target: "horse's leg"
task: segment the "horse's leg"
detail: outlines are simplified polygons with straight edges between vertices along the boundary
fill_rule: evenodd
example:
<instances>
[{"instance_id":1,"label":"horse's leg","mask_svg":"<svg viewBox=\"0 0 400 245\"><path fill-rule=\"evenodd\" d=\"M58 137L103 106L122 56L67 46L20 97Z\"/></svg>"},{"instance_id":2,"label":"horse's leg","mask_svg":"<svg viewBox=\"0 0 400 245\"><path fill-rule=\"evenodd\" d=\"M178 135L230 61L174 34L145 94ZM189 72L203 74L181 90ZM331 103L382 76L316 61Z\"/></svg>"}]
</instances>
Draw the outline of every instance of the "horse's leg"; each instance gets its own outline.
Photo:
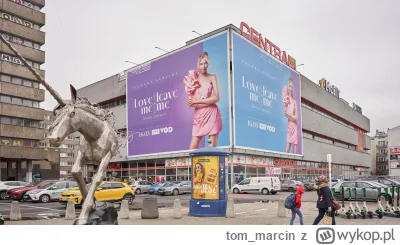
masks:
<instances>
[{"instance_id":1,"label":"horse's leg","mask_svg":"<svg viewBox=\"0 0 400 245\"><path fill-rule=\"evenodd\" d=\"M102 181L104 171L105 171L109 161L111 158L111 152L108 152L107 154L102 160L95 175L94 176L88 192L87 197L83 204L79 218L77 223L78 225L87 224L88 218L91 211L95 209L94 198L94 196L95 192Z\"/></svg>"},{"instance_id":2,"label":"horse's leg","mask_svg":"<svg viewBox=\"0 0 400 245\"><path fill-rule=\"evenodd\" d=\"M83 198L83 200L85 200L87 196L88 191L87 190L86 185L83 178L82 171L83 166L87 163L85 161L82 153L79 149L78 152L77 158L72 168L71 173L78 185Z\"/></svg>"}]
</instances>

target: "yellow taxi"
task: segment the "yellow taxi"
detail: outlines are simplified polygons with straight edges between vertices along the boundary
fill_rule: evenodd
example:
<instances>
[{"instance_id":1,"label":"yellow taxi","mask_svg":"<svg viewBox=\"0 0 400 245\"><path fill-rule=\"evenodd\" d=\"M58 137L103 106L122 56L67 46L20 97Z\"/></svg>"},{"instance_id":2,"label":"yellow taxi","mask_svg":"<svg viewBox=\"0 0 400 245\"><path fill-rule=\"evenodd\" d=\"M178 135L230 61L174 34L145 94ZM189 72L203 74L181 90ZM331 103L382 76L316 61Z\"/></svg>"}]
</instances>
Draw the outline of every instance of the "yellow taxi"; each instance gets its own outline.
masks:
<instances>
[{"instance_id":1,"label":"yellow taxi","mask_svg":"<svg viewBox=\"0 0 400 245\"><path fill-rule=\"evenodd\" d=\"M113 202L118 201L127 200L129 204L132 204L135 197L135 195L131 187L127 183L111 181L102 182L97 189L94 196L96 201L105 202ZM78 187L74 187L67 190L62 193L60 197L59 202L66 205L69 201L73 201L75 205L83 205L83 200L82 196ZM90 185L88 183L87 188L89 189Z\"/></svg>"}]
</instances>

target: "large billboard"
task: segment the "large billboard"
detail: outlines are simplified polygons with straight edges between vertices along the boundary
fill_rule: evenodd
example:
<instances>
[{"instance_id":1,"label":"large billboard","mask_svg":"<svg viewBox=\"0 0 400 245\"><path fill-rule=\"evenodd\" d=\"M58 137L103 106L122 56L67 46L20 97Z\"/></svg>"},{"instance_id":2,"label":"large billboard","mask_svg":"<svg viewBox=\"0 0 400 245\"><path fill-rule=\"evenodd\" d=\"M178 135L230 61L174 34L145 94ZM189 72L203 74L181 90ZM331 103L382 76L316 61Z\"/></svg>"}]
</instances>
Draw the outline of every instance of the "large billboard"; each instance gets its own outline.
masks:
<instances>
[{"instance_id":1,"label":"large billboard","mask_svg":"<svg viewBox=\"0 0 400 245\"><path fill-rule=\"evenodd\" d=\"M302 155L302 131L300 77L298 73L281 62L243 37L234 33L232 34L233 56L233 87L234 95L233 100L234 114L234 143L235 147L298 155Z\"/></svg>"},{"instance_id":2,"label":"large billboard","mask_svg":"<svg viewBox=\"0 0 400 245\"><path fill-rule=\"evenodd\" d=\"M192 45L127 72L127 131L133 133L134 137L128 145L128 156L134 156L187 151L205 146L205 141L210 137L214 146L230 146L230 125L229 94L228 34L226 32L206 39L199 43Z\"/></svg>"}]
</instances>

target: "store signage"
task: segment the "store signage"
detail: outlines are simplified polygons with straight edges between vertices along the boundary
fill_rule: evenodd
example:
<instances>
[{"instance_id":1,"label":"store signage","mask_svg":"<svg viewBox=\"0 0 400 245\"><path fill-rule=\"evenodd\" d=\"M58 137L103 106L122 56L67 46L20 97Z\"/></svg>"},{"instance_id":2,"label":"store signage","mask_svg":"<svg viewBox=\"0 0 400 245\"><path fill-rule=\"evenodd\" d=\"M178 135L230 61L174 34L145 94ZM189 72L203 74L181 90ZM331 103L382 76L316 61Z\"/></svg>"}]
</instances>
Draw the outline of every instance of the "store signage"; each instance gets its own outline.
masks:
<instances>
[{"instance_id":1,"label":"store signage","mask_svg":"<svg viewBox=\"0 0 400 245\"><path fill-rule=\"evenodd\" d=\"M285 167L283 166L292 167L296 167L298 166L297 161L289 160L279 159L275 159L274 162L274 166L280 166Z\"/></svg>"},{"instance_id":2,"label":"store signage","mask_svg":"<svg viewBox=\"0 0 400 245\"><path fill-rule=\"evenodd\" d=\"M359 113L362 114L362 108L357 105L358 104L353 103L353 109Z\"/></svg>"},{"instance_id":3,"label":"store signage","mask_svg":"<svg viewBox=\"0 0 400 245\"><path fill-rule=\"evenodd\" d=\"M30 8L33 8L33 4L30 3L22 0L11 0L11 1L21 5L23 5Z\"/></svg>"},{"instance_id":4,"label":"store signage","mask_svg":"<svg viewBox=\"0 0 400 245\"><path fill-rule=\"evenodd\" d=\"M33 23L22 19L11 15L6 13L0 12L0 18L2 18L13 22L18 24L23 25L30 28L34 28Z\"/></svg>"},{"instance_id":5,"label":"store signage","mask_svg":"<svg viewBox=\"0 0 400 245\"><path fill-rule=\"evenodd\" d=\"M5 54L0 54L0 59L4 61L6 61L20 65L22 65L22 64L21 60L17 57L15 57Z\"/></svg>"},{"instance_id":6,"label":"store signage","mask_svg":"<svg viewBox=\"0 0 400 245\"><path fill-rule=\"evenodd\" d=\"M2 33L1 35L4 36L2 37L8 41L10 41L21 45L23 44L23 40L22 39L17 37L11 36L7 34Z\"/></svg>"},{"instance_id":7,"label":"store signage","mask_svg":"<svg viewBox=\"0 0 400 245\"><path fill-rule=\"evenodd\" d=\"M241 22L240 27L241 35L258 46L262 49L269 53L283 63L288 66L295 70L296 70L296 62L295 58L294 58L289 55L287 55L285 51L283 51L276 45L266 38L263 38L262 34L257 31L244 22Z\"/></svg>"},{"instance_id":8,"label":"store signage","mask_svg":"<svg viewBox=\"0 0 400 245\"><path fill-rule=\"evenodd\" d=\"M333 95L339 99L340 97L340 90L336 87L334 85L330 85L330 83L325 80L327 79L323 78L320 80L319 81L319 86Z\"/></svg>"}]
</instances>

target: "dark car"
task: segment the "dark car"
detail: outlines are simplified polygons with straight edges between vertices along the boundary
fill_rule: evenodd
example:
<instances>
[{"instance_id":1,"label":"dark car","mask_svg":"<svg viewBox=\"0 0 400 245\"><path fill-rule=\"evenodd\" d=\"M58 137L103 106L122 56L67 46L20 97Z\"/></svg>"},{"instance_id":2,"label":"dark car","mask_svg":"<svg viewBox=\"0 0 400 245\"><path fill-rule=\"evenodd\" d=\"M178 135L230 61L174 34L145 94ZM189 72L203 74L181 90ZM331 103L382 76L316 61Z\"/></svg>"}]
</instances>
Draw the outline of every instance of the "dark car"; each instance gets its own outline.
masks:
<instances>
[{"instance_id":1,"label":"dark car","mask_svg":"<svg viewBox=\"0 0 400 245\"><path fill-rule=\"evenodd\" d=\"M21 201L23 199L23 195L27 192L31 190L37 189L42 187L50 183L51 182L59 182L59 180L44 180L34 183L31 184L25 187L16 188L9 191L8 196L9 194L10 199Z\"/></svg>"},{"instance_id":2,"label":"dark car","mask_svg":"<svg viewBox=\"0 0 400 245\"><path fill-rule=\"evenodd\" d=\"M314 180L308 179L298 179L300 180L296 180L302 182L304 185L304 189L308 191L311 191L315 189L315 184Z\"/></svg>"}]
</instances>

